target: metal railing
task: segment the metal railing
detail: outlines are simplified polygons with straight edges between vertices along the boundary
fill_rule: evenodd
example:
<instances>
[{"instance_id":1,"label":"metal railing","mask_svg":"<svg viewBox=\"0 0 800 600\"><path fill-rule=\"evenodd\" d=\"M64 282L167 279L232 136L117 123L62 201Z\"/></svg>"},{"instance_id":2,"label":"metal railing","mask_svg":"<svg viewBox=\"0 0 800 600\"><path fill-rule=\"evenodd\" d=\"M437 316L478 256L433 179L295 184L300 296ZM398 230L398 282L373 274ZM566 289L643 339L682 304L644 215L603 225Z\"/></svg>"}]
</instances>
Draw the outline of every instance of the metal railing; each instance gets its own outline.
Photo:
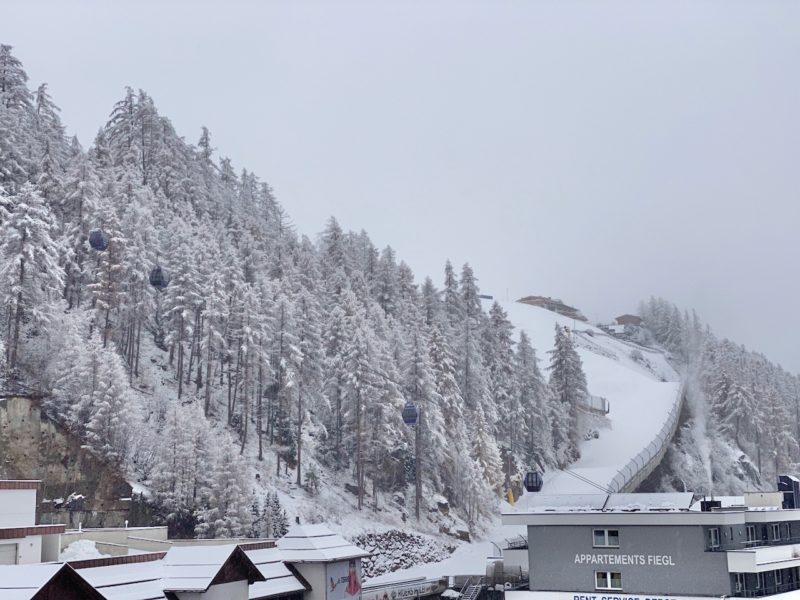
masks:
<instances>
[{"instance_id":1,"label":"metal railing","mask_svg":"<svg viewBox=\"0 0 800 600\"><path fill-rule=\"evenodd\" d=\"M800 582L787 582L782 584L770 586L763 586L757 589L751 590L740 590L734 593L732 597L746 597L750 598L767 596L796 590L800 589Z\"/></svg>"},{"instance_id":2,"label":"metal railing","mask_svg":"<svg viewBox=\"0 0 800 600\"><path fill-rule=\"evenodd\" d=\"M528 541L527 536L519 535L512 538L508 538L504 540L506 543L505 549L509 550L520 549L528 549Z\"/></svg>"},{"instance_id":3,"label":"metal railing","mask_svg":"<svg viewBox=\"0 0 800 600\"><path fill-rule=\"evenodd\" d=\"M719 545L707 548L707 551L718 552L753 549L755 548L788 545L800 544L800 537L787 537L779 539L762 539L746 541L720 543Z\"/></svg>"},{"instance_id":4,"label":"metal railing","mask_svg":"<svg viewBox=\"0 0 800 600\"><path fill-rule=\"evenodd\" d=\"M683 401L685 389L682 384L675 402L659 432L647 447L620 469L608 485L609 490L616 493L631 491L637 487L648 476L663 457L677 428Z\"/></svg>"}]
</instances>

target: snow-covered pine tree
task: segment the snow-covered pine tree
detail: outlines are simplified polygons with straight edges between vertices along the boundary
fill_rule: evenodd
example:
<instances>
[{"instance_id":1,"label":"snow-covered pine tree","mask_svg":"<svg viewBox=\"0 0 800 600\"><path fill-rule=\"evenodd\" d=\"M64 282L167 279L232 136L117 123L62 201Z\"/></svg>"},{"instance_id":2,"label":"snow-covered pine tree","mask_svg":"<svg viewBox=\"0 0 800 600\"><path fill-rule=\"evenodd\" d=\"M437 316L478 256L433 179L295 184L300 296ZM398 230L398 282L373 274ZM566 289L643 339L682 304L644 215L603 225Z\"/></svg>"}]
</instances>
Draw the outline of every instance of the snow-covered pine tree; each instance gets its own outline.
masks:
<instances>
[{"instance_id":1,"label":"snow-covered pine tree","mask_svg":"<svg viewBox=\"0 0 800 600\"><path fill-rule=\"evenodd\" d=\"M494 440L490 434L488 425L480 407L478 407L474 424L471 428L472 449L471 455L477 466L481 478L494 493L500 494L502 490L503 480L502 462L500 453Z\"/></svg>"},{"instance_id":2,"label":"snow-covered pine tree","mask_svg":"<svg viewBox=\"0 0 800 600\"><path fill-rule=\"evenodd\" d=\"M320 405L324 372L324 356L322 351L321 320L319 305L314 295L302 287L298 293L294 318L297 325L297 338L300 357L296 394L296 409L295 418L296 426L295 441L297 449L297 469L296 484L302 485L301 477L303 453L303 427L309 410L316 411ZM316 493L318 482L307 482L307 486ZM317 475L312 469L309 474Z\"/></svg>"},{"instance_id":3,"label":"snow-covered pine tree","mask_svg":"<svg viewBox=\"0 0 800 600\"><path fill-rule=\"evenodd\" d=\"M523 439L524 456L528 464L541 470L555 463L553 451L553 437L550 418L548 389L539 370L537 357L527 334L523 331L518 342L515 357L514 372L517 398L515 406L520 412L512 416L511 425Z\"/></svg>"},{"instance_id":4,"label":"snow-covered pine tree","mask_svg":"<svg viewBox=\"0 0 800 600\"><path fill-rule=\"evenodd\" d=\"M588 393L586 379L580 358L574 347L570 332L556 324L555 329L555 344L553 349L549 352L551 356L549 369L550 373L549 385L552 402L552 411L554 446L557 464L562 468L578 459L580 455L578 447L579 436L578 429L578 412L580 404L585 403Z\"/></svg>"},{"instance_id":5,"label":"snow-covered pine tree","mask_svg":"<svg viewBox=\"0 0 800 600\"><path fill-rule=\"evenodd\" d=\"M521 447L520 422L521 411L518 401L515 376L513 328L504 309L495 301L489 311L489 318L485 326L483 340L485 362L487 366L490 396L496 406L497 420L494 425L494 432L497 439L508 447L513 454Z\"/></svg>"},{"instance_id":6,"label":"snow-covered pine tree","mask_svg":"<svg viewBox=\"0 0 800 600\"><path fill-rule=\"evenodd\" d=\"M93 337L88 341L90 353L94 356L93 391L88 400L88 418L85 422L85 436L88 444L101 456L115 463L121 463L127 455L131 434L136 428L135 416L130 409L132 400L125 370L118 352L105 352L106 344L101 345L98 339Z\"/></svg>"},{"instance_id":7,"label":"snow-covered pine tree","mask_svg":"<svg viewBox=\"0 0 800 600\"><path fill-rule=\"evenodd\" d=\"M54 238L56 226L53 216L40 195L31 184L24 184L16 195L9 196L7 214L0 225L0 300L6 309L6 357L9 370L14 370L18 365L22 328L29 319L34 326L45 327L51 317L47 303L60 296L63 288L64 273L59 264L59 248Z\"/></svg>"},{"instance_id":8,"label":"snow-covered pine tree","mask_svg":"<svg viewBox=\"0 0 800 600\"><path fill-rule=\"evenodd\" d=\"M215 449L214 468L208 484L202 491L199 507L196 513L197 522L196 533L201 538L228 538L242 536L250 530L252 498L246 483L246 468L232 441Z\"/></svg>"}]
</instances>

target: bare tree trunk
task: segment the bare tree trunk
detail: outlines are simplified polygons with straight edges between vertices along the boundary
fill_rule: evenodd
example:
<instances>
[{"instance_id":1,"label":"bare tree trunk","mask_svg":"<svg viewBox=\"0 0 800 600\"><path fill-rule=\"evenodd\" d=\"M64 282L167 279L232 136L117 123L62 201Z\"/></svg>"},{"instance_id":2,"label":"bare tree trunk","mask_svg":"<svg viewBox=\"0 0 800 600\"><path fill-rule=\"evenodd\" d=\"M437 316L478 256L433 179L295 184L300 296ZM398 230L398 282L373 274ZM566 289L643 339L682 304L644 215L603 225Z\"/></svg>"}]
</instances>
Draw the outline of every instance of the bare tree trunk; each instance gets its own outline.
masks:
<instances>
[{"instance_id":1,"label":"bare tree trunk","mask_svg":"<svg viewBox=\"0 0 800 600\"><path fill-rule=\"evenodd\" d=\"M342 458L341 454L342 446L342 413L341 390L339 389L337 383L336 398L336 429L335 454L337 462L337 467L342 468Z\"/></svg>"},{"instance_id":2,"label":"bare tree trunk","mask_svg":"<svg viewBox=\"0 0 800 600\"><path fill-rule=\"evenodd\" d=\"M249 360L247 356L245 356L243 392L243 418L242 441L240 450L240 454L243 454L246 444L248 432L250 415L249 416L250 402L248 387L249 383L248 379L249 373Z\"/></svg>"},{"instance_id":3,"label":"bare tree trunk","mask_svg":"<svg viewBox=\"0 0 800 600\"><path fill-rule=\"evenodd\" d=\"M296 439L297 447L297 467L296 482L299 487L302 483L301 467L302 457L302 432L303 410L302 377L302 372L298 386L298 408Z\"/></svg>"},{"instance_id":4,"label":"bare tree trunk","mask_svg":"<svg viewBox=\"0 0 800 600\"><path fill-rule=\"evenodd\" d=\"M107 341L110 324L110 308L106 308L105 313L103 332L103 348L107 348Z\"/></svg>"},{"instance_id":5,"label":"bare tree trunk","mask_svg":"<svg viewBox=\"0 0 800 600\"><path fill-rule=\"evenodd\" d=\"M25 263L25 258L20 258L20 276L19 278L20 290L17 295L17 299L14 323L14 331L8 363L10 371L13 371L17 365L20 329L23 316L23 303L22 286L24 285ZM25 234L23 234L23 242L25 239Z\"/></svg>"},{"instance_id":6,"label":"bare tree trunk","mask_svg":"<svg viewBox=\"0 0 800 600\"><path fill-rule=\"evenodd\" d=\"M188 386L191 382L191 376L193 368L195 355L196 356L199 350L200 318L199 309L195 313L193 333L191 341L190 352L188 367L186 371L186 383ZM199 363L199 356L198 361Z\"/></svg>"},{"instance_id":7,"label":"bare tree trunk","mask_svg":"<svg viewBox=\"0 0 800 600\"><path fill-rule=\"evenodd\" d=\"M207 350L206 363L206 384L205 395L204 414L206 417L209 415L211 395L211 387L210 382L212 377L211 372L212 359L211 352L211 343L209 338Z\"/></svg>"},{"instance_id":8,"label":"bare tree trunk","mask_svg":"<svg viewBox=\"0 0 800 600\"><path fill-rule=\"evenodd\" d=\"M237 356L236 369L234 376L233 393L230 412L232 413L235 412L235 408L237 400L239 389L239 385L241 370L242 349L241 344L241 340L239 340L239 347L237 352Z\"/></svg>"},{"instance_id":9,"label":"bare tree trunk","mask_svg":"<svg viewBox=\"0 0 800 600\"><path fill-rule=\"evenodd\" d=\"M420 513L422 478L421 447L421 433L423 414L423 408L420 404L419 409L418 421L415 432L415 516L418 522L420 519Z\"/></svg>"},{"instance_id":10,"label":"bare tree trunk","mask_svg":"<svg viewBox=\"0 0 800 600\"><path fill-rule=\"evenodd\" d=\"M358 491L358 510L362 510L364 493L363 485L364 481L362 447L362 431L361 415L362 409L361 394L360 390L357 390L356 399L356 471Z\"/></svg>"},{"instance_id":11,"label":"bare tree trunk","mask_svg":"<svg viewBox=\"0 0 800 600\"><path fill-rule=\"evenodd\" d=\"M759 476L763 475L762 474L762 458L760 438L760 430L756 427L756 437L757 459Z\"/></svg>"},{"instance_id":12,"label":"bare tree trunk","mask_svg":"<svg viewBox=\"0 0 800 600\"><path fill-rule=\"evenodd\" d=\"M196 391L198 391L203 387L204 383L202 373L202 360L201 356L202 350L200 342L202 335L198 334L197 359L197 364L196 375L195 379ZM200 326L202 330L204 324L202 317L200 320Z\"/></svg>"},{"instance_id":13,"label":"bare tree trunk","mask_svg":"<svg viewBox=\"0 0 800 600\"><path fill-rule=\"evenodd\" d=\"M181 313L179 320L178 352L177 378L178 382L178 398L182 398L183 380L184 349L183 339L184 331L183 313Z\"/></svg>"},{"instance_id":14,"label":"bare tree trunk","mask_svg":"<svg viewBox=\"0 0 800 600\"><path fill-rule=\"evenodd\" d=\"M140 358L141 338L142 323L141 319L137 319L137 325L136 338L135 349L134 372L136 377L140 376L139 375L139 362Z\"/></svg>"},{"instance_id":15,"label":"bare tree trunk","mask_svg":"<svg viewBox=\"0 0 800 600\"><path fill-rule=\"evenodd\" d=\"M263 364L259 360L258 387L256 424L258 439L258 460L263 462Z\"/></svg>"}]
</instances>

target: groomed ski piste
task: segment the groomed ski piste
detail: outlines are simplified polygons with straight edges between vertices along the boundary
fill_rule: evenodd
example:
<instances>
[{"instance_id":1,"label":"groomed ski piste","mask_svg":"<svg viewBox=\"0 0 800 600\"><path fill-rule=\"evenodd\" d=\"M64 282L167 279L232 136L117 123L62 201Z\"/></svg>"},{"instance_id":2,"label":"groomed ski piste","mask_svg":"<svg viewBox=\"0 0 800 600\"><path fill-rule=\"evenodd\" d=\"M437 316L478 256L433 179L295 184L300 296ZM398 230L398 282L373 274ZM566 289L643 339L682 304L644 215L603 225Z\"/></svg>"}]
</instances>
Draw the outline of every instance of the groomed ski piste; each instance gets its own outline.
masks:
<instances>
[{"instance_id":1,"label":"groomed ski piste","mask_svg":"<svg viewBox=\"0 0 800 600\"><path fill-rule=\"evenodd\" d=\"M567 470L545 472L543 489L538 494L569 494L600 493L602 489L613 489L621 481L629 479L630 463L655 445L669 420L679 412L681 388L679 376L669 363L664 352L617 338L590 324L560 315L545 309L512 301L498 301L515 327L517 337L520 330L527 332L536 351L543 373L546 378L550 352L553 348L556 324L573 331L576 348L582 361L590 395L606 398L611 404L605 427L598 427L599 437L581 441L581 457ZM445 561L425 564L379 576L370 580L369 584L388 584L417 579L436 579L444 576L479 575L485 573L486 557L497 555L505 540L525 534L522 529L499 525L499 513L505 511L526 511L526 500L534 495L525 492L514 507L504 502L499 503L497 525L489 532L486 540L462 545ZM485 300L487 310L493 300ZM634 350L641 352L641 358L635 355Z\"/></svg>"}]
</instances>

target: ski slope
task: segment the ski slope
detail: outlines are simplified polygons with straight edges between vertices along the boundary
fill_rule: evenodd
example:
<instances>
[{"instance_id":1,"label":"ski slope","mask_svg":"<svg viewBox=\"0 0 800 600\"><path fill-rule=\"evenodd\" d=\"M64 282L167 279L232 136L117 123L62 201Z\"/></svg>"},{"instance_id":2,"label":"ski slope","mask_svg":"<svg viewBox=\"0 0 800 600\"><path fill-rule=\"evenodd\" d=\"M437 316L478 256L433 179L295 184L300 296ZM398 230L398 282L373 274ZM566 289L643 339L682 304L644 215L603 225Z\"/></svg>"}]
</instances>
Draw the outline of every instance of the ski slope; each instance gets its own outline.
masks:
<instances>
[{"instance_id":1,"label":"ski slope","mask_svg":"<svg viewBox=\"0 0 800 600\"><path fill-rule=\"evenodd\" d=\"M670 365L661 351L649 349L610 336L597 327L559 315L545 309L515 302L499 301L517 331L524 330L530 337L545 375L554 341L555 325L565 326L574 331L576 347L582 361L590 394L607 398L610 403L610 411L607 416L609 428L599 430L599 438L580 442L581 458L568 470L607 489L618 471L647 447L658 434L679 399L680 384L678 375ZM597 493L598 489L566 471L556 471L544 474L543 494ZM640 362L631 358L631 352L636 349L640 351L645 360ZM524 508L524 495L519 507Z\"/></svg>"},{"instance_id":2,"label":"ski slope","mask_svg":"<svg viewBox=\"0 0 800 600\"><path fill-rule=\"evenodd\" d=\"M515 302L498 301L515 327L515 336L522 330L527 333L537 354L544 377L548 376L549 352L553 348L556 324L568 327L574 334L576 348L581 358L590 394L604 397L611 403L606 426L599 429L599 438L580 442L581 458L566 471L545 472L542 494L598 493L600 489L581 479L586 479L606 489L619 471L648 446L659 433L674 407L679 403L680 384L678 375L668 362L663 352L618 339L587 323L571 319L541 308ZM369 583L382 584L419 577L428 579L456 575L479 575L485 573L486 557L497 555L497 545L502 546L504 540L526 534L524 527L497 524L488 534L489 540L462 545L446 560L438 563L424 564L376 577ZM526 510L526 499L535 496L528 492L520 498L515 507L501 501L503 511ZM643 360L636 361L630 356L633 349L641 352ZM485 301L484 309L488 309L493 301Z\"/></svg>"}]
</instances>

